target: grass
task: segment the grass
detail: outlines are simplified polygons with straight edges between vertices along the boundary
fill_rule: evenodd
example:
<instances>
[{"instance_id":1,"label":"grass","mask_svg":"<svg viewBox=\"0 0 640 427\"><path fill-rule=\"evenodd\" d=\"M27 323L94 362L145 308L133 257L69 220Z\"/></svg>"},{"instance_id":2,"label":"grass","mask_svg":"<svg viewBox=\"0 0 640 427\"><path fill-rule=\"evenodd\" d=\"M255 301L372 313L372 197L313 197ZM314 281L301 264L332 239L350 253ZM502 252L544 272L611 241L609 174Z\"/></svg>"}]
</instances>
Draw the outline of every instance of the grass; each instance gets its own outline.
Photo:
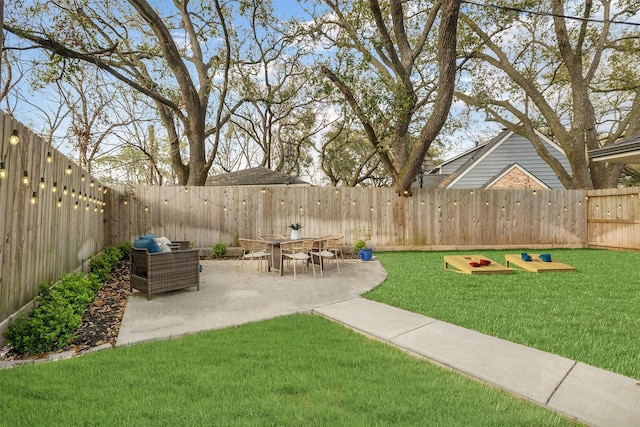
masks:
<instances>
[{"instance_id":1,"label":"grass","mask_svg":"<svg viewBox=\"0 0 640 427\"><path fill-rule=\"evenodd\" d=\"M0 370L0 425L12 427L38 425L57 426L82 425L189 426L193 425L278 426L322 425L341 426L408 425L479 425L540 426L569 425L569 421L556 414L406 354L392 347L367 338L318 316L299 314L234 328L115 349L61 361Z\"/></svg>"},{"instance_id":2,"label":"grass","mask_svg":"<svg viewBox=\"0 0 640 427\"><path fill-rule=\"evenodd\" d=\"M519 270L510 275L466 275L444 270L443 256L461 252L411 252L377 253L378 258L389 274L382 285L368 293L366 297L491 335L577 360L640 380L640 284L638 267L639 253L590 249L555 249L550 251L552 258L576 267L577 272L532 273ZM502 251L485 250L463 252L467 254L480 254L504 264L504 254L521 252L517 250Z\"/></svg>"}]
</instances>

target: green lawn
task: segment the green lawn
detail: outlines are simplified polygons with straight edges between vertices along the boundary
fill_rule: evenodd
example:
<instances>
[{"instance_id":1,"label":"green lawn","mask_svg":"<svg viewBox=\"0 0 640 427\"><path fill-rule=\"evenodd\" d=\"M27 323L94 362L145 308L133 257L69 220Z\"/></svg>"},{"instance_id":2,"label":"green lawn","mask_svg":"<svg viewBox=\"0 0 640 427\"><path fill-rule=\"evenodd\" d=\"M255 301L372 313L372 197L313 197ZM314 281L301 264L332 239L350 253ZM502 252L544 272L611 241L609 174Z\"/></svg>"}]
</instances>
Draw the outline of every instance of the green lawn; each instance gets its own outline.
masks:
<instances>
[{"instance_id":1,"label":"green lawn","mask_svg":"<svg viewBox=\"0 0 640 427\"><path fill-rule=\"evenodd\" d=\"M577 272L532 273L519 270L510 275L466 275L444 270L444 254L481 254L503 264L505 254L522 252L520 250L496 251L491 250L456 252L401 252L376 254L388 273L388 278L382 285L368 293L366 297L491 335L557 354L635 378L640 380L640 253L634 252L587 249L556 249L547 251L556 260L569 264L576 268Z\"/></svg>"},{"instance_id":2,"label":"green lawn","mask_svg":"<svg viewBox=\"0 0 640 427\"><path fill-rule=\"evenodd\" d=\"M148 343L101 352L63 361L0 370L0 426L43 426L97 425L138 426L268 426L376 426L396 425L421 426L541 426L570 425L569 421L551 412L404 353L395 348L365 337L318 316L300 314L218 331L213 331L171 340Z\"/></svg>"}]
</instances>

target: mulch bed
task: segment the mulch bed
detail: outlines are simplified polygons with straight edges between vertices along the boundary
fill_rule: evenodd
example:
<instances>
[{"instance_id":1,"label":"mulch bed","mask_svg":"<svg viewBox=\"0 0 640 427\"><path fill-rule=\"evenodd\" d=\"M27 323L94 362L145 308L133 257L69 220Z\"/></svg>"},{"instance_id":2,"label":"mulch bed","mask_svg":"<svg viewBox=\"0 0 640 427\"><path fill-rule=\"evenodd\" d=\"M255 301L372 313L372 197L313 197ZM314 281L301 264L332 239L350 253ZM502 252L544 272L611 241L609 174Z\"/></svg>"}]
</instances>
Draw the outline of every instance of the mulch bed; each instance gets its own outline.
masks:
<instances>
[{"instance_id":1,"label":"mulch bed","mask_svg":"<svg viewBox=\"0 0 640 427\"><path fill-rule=\"evenodd\" d=\"M82 325L78 328L76 339L68 346L58 352L74 351L78 353L84 352L100 345L107 344L115 345L128 297L131 292L129 277L129 261L120 261L112 272L109 279L102 286L93 302L88 306L83 314ZM29 355L20 353L7 346L0 350L0 360L4 361L36 359L44 358L47 354L37 355Z\"/></svg>"}]
</instances>

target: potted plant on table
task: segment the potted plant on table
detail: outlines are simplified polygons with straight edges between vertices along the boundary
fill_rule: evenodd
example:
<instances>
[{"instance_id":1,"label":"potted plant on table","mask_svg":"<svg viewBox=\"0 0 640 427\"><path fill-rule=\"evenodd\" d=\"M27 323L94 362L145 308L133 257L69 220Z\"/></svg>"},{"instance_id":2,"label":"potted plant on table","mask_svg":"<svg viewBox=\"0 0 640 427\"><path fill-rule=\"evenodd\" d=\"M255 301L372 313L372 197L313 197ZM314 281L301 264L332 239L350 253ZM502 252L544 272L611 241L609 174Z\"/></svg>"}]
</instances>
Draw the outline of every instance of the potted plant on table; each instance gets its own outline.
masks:
<instances>
[{"instance_id":1,"label":"potted plant on table","mask_svg":"<svg viewBox=\"0 0 640 427\"><path fill-rule=\"evenodd\" d=\"M291 228L291 239L296 240L300 239L301 237L301 230L303 227L301 224L297 223L292 223L287 227Z\"/></svg>"},{"instance_id":2,"label":"potted plant on table","mask_svg":"<svg viewBox=\"0 0 640 427\"><path fill-rule=\"evenodd\" d=\"M372 234L372 227L359 227L354 230L351 230L353 245L354 243L354 253L358 253L362 261L368 261L372 259L372 248L370 247L368 242L371 240Z\"/></svg>"}]
</instances>

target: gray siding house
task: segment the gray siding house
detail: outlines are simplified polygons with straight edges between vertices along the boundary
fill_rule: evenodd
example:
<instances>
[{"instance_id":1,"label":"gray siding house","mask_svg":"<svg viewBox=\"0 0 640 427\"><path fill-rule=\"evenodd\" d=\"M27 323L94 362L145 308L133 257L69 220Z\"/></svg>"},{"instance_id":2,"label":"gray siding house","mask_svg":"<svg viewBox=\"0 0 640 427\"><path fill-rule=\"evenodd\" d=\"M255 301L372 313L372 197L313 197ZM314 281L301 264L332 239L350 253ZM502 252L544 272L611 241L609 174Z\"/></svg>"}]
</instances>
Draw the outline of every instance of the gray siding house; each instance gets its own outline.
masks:
<instances>
[{"instance_id":1,"label":"gray siding house","mask_svg":"<svg viewBox=\"0 0 640 427\"><path fill-rule=\"evenodd\" d=\"M528 139L509 130L503 130L500 134L488 141L438 165L428 174L443 177L439 185L443 188L466 189L497 189L520 188L545 189L565 189L551 168L536 152L535 148ZM562 148L543 135L539 133L541 139L549 152L557 158L567 170L571 170L568 160Z\"/></svg>"}]
</instances>

